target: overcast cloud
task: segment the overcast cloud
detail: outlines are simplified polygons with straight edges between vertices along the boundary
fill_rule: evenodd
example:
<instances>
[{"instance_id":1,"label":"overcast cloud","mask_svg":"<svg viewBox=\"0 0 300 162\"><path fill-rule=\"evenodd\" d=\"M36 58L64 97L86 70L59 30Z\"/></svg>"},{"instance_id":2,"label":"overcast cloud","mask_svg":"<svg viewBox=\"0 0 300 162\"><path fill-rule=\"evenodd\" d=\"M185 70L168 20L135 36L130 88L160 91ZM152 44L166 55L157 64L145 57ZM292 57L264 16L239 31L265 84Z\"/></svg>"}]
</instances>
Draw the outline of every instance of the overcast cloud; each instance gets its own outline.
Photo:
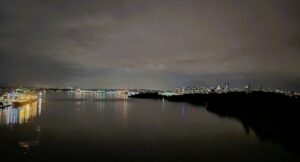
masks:
<instances>
[{"instance_id":1,"label":"overcast cloud","mask_svg":"<svg viewBox=\"0 0 300 162\"><path fill-rule=\"evenodd\" d=\"M38 86L68 86L125 88L129 87L148 88L173 88L177 86L214 86L228 81L234 86L239 86L250 83L256 86L270 86L275 88L300 89L300 3L296 0L164 0L20 0L1 0L0 5L0 67L1 83Z\"/></svg>"}]
</instances>

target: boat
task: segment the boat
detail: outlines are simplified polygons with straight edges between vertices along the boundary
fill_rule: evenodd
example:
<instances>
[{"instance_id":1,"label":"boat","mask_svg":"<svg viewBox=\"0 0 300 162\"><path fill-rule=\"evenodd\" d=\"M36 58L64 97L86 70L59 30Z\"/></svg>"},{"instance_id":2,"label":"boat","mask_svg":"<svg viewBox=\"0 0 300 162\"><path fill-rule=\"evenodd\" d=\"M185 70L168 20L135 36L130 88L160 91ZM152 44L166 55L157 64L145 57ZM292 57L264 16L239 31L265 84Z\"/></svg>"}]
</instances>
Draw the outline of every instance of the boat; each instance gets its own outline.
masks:
<instances>
[{"instance_id":1,"label":"boat","mask_svg":"<svg viewBox=\"0 0 300 162\"><path fill-rule=\"evenodd\" d=\"M30 103L37 100L42 97L42 93L40 92L38 96L35 91L31 91L27 89L19 88L17 89L16 89L12 92L7 92L0 96L0 107L3 108L10 106L17 107L21 106L25 104Z\"/></svg>"},{"instance_id":2,"label":"boat","mask_svg":"<svg viewBox=\"0 0 300 162\"><path fill-rule=\"evenodd\" d=\"M12 100L11 102L13 106L17 107L33 102L37 100L38 100L38 95L34 94L24 94L22 95L21 95Z\"/></svg>"}]
</instances>

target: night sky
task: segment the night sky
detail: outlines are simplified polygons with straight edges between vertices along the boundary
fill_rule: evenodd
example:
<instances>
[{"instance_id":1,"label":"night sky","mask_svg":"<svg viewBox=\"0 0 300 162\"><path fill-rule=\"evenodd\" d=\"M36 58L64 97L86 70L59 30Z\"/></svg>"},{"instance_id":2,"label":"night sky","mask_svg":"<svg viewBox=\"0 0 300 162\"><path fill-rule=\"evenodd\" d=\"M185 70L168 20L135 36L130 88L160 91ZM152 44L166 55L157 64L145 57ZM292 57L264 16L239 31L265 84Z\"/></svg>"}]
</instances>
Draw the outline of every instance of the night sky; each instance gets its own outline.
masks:
<instances>
[{"instance_id":1,"label":"night sky","mask_svg":"<svg viewBox=\"0 0 300 162\"><path fill-rule=\"evenodd\" d=\"M134 0L0 0L0 84L6 84L30 86L62 87L67 86L79 86L87 88L174 88L178 86L215 86L227 82L236 87L249 83L257 87L261 86L296 90L300 90L300 0Z\"/></svg>"}]
</instances>

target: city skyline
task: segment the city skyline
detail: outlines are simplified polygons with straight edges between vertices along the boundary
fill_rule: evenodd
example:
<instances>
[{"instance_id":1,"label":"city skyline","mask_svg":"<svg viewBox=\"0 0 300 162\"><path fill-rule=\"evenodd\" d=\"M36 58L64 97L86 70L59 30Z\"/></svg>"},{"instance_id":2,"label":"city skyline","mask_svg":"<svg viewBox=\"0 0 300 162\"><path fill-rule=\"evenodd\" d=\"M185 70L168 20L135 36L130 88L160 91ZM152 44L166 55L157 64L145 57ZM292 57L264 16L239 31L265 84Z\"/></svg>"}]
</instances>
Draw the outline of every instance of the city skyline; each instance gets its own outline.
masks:
<instances>
[{"instance_id":1,"label":"city skyline","mask_svg":"<svg viewBox=\"0 0 300 162\"><path fill-rule=\"evenodd\" d=\"M277 89L300 90L300 83L299 63L300 57L300 25L299 2L295 0L284 1L280 0L270 1L246 1L238 2L233 0L225 1L216 0L208 1L189 0L185 1L174 0L170 1L151 1L141 0L137 1L79 0L41 1L33 0L25 1L11 0L0 2L0 64L1 84L43 87L58 87L75 86L87 88L103 87L110 88L126 88L131 87L155 89L171 89L184 86L214 86L228 82L234 87L242 87L248 84L258 87L270 87Z\"/></svg>"}]
</instances>

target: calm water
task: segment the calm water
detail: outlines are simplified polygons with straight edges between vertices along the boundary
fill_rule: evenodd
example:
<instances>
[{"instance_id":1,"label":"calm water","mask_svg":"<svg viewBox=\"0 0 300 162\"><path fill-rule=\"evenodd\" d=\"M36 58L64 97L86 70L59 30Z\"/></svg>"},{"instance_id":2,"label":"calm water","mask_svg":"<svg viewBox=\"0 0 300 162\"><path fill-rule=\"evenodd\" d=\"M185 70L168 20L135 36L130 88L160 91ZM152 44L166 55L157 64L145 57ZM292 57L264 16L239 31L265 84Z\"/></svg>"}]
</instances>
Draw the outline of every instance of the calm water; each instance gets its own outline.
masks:
<instances>
[{"instance_id":1,"label":"calm water","mask_svg":"<svg viewBox=\"0 0 300 162\"><path fill-rule=\"evenodd\" d=\"M203 108L184 103L176 103L159 100L127 99L126 95L116 94L100 94L96 95L90 94L81 95L72 93L46 93L44 98L35 103L29 104L19 108L8 108L0 110L0 161L117 161L240 161L299 161L298 157L279 145L268 140L262 141L251 131L247 134L241 123L235 119L222 118L208 112Z\"/></svg>"}]
</instances>

